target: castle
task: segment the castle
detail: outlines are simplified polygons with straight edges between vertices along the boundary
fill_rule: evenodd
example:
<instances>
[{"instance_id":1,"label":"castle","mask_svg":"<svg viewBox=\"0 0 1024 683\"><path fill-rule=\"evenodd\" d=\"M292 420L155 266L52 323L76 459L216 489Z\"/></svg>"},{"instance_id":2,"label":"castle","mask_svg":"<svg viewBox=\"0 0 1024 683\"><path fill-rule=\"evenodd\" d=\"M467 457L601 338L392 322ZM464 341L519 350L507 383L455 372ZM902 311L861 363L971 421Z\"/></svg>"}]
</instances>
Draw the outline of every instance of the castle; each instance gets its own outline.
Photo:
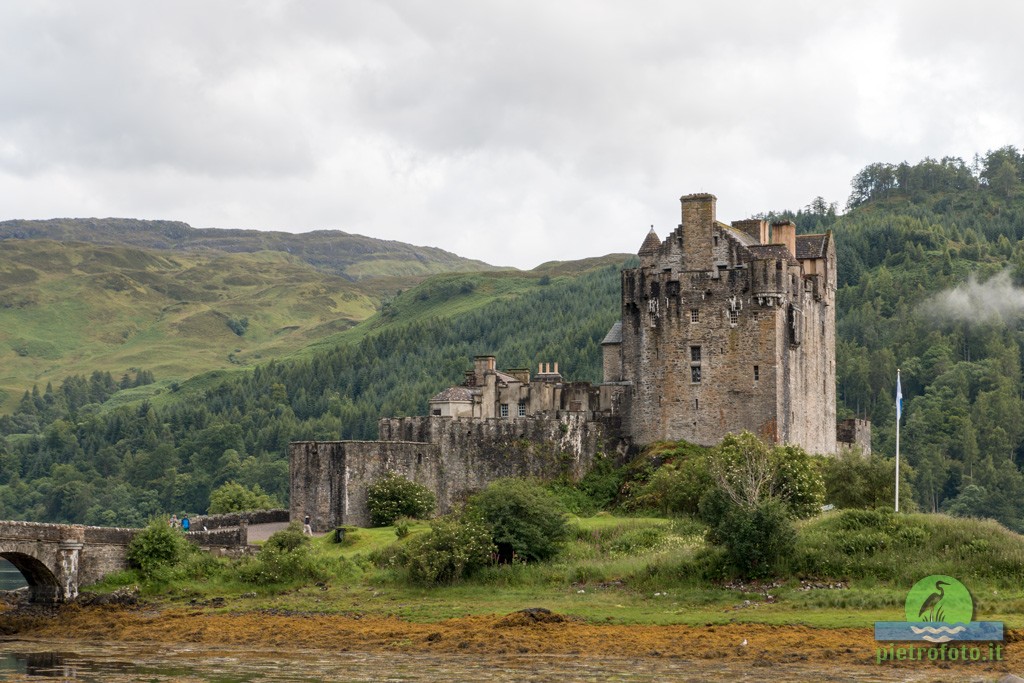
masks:
<instances>
[{"instance_id":1,"label":"castle","mask_svg":"<svg viewBox=\"0 0 1024 683\"><path fill-rule=\"evenodd\" d=\"M599 385L564 381L556 363L542 363L534 376L528 368L498 370L495 356L478 356L461 386L451 387L430 398L428 416L381 419L379 441L299 442L290 446L291 512L294 519L310 514L315 528L368 523L367 487L391 471L432 488L442 512L472 491L501 476L582 477L599 454L623 453L653 441L682 439L707 446L719 442L727 433L750 430L768 442L796 444L813 453L832 454L844 447L870 448L870 426L864 421L847 421L838 430L843 441L837 442L835 378L835 318L836 254L831 234L797 235L794 223L745 220L728 225L716 220L716 198L708 193L682 196L682 224L663 241L651 229L639 250L640 266L622 271L621 317L602 341L604 382Z\"/></svg>"}]
</instances>

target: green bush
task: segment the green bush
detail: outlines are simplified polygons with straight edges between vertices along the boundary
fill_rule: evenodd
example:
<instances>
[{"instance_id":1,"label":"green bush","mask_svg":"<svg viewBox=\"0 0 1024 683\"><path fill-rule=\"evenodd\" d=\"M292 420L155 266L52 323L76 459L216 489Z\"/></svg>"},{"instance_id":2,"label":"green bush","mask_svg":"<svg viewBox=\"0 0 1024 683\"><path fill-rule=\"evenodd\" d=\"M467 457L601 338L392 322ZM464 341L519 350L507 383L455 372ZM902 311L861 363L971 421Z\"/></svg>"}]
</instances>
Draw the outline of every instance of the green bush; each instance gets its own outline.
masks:
<instances>
[{"instance_id":1,"label":"green bush","mask_svg":"<svg viewBox=\"0 0 1024 683\"><path fill-rule=\"evenodd\" d=\"M792 555L796 540L796 532L790 520L788 508L783 502L769 497L754 506L729 505L717 524L709 535L708 539L724 548L726 561L737 574L745 578L760 578L771 575L779 571L782 560Z\"/></svg>"},{"instance_id":2,"label":"green bush","mask_svg":"<svg viewBox=\"0 0 1024 683\"><path fill-rule=\"evenodd\" d=\"M510 562L516 559L527 561L545 560L555 555L569 535L564 508L556 497L541 485L527 480L510 478L495 480L485 489L471 498L466 509L479 516L490 529L493 542L497 548L499 562Z\"/></svg>"},{"instance_id":3,"label":"green bush","mask_svg":"<svg viewBox=\"0 0 1024 683\"><path fill-rule=\"evenodd\" d=\"M275 546L265 546L256 556L244 559L235 568L235 574L241 582L260 585L279 584L327 580L328 575L324 562L310 551L309 546L300 546L292 550L285 550Z\"/></svg>"},{"instance_id":4,"label":"green bush","mask_svg":"<svg viewBox=\"0 0 1024 683\"><path fill-rule=\"evenodd\" d=\"M491 539L491 530L483 520L471 513L460 516L449 516L435 520L429 533L412 538L403 552L395 559L407 567L410 579L418 583L429 585L448 584L465 578L491 562L495 549Z\"/></svg>"},{"instance_id":5,"label":"green bush","mask_svg":"<svg viewBox=\"0 0 1024 683\"><path fill-rule=\"evenodd\" d=\"M805 518L818 513L824 500L825 488L816 459L797 446L769 446L752 433L745 431L739 434L728 434L711 453L710 467L716 489L726 492L733 502L756 508L761 499L774 498L782 502L794 517ZM702 511L702 516L710 522L715 523Z\"/></svg>"},{"instance_id":6,"label":"green bush","mask_svg":"<svg viewBox=\"0 0 1024 683\"><path fill-rule=\"evenodd\" d=\"M291 522L286 529L281 530L274 533L268 538L264 545L264 549L270 548L286 552L290 552L309 544L310 538L303 533L302 529L302 525L297 522Z\"/></svg>"},{"instance_id":7,"label":"green bush","mask_svg":"<svg viewBox=\"0 0 1024 683\"><path fill-rule=\"evenodd\" d=\"M590 516L599 511L610 509L616 502L626 474L626 468L616 466L611 458L599 453L595 459L592 468L578 481L573 481L567 477L548 483L547 488L560 500L566 511L582 516Z\"/></svg>"},{"instance_id":8,"label":"green bush","mask_svg":"<svg viewBox=\"0 0 1024 683\"><path fill-rule=\"evenodd\" d=\"M312 551L309 537L303 534L301 524L292 521L286 529L276 532L269 537L257 555L243 559L234 566L234 575L242 582L254 584L289 584L302 582L326 580L328 573L325 560Z\"/></svg>"},{"instance_id":9,"label":"green bush","mask_svg":"<svg viewBox=\"0 0 1024 683\"><path fill-rule=\"evenodd\" d=\"M764 471L756 479L763 481L762 490L750 493L756 498L763 495L783 500L795 517L803 518L818 513L823 502L825 490L817 459L795 446L769 446L749 432L727 436L717 447L709 449L682 442L661 442L653 445L645 452L644 460L655 468L645 481L633 485L631 498L624 507L636 510L655 510L665 515L696 515L701 511L701 500L721 485L733 488L748 480L750 462L762 463Z\"/></svg>"},{"instance_id":10,"label":"green bush","mask_svg":"<svg viewBox=\"0 0 1024 683\"><path fill-rule=\"evenodd\" d=\"M872 510L839 510L802 523L794 555L789 563L791 570L802 575L838 579L870 579L908 585L929 574L944 574L968 580L981 579L1016 588L1024 579L1024 539L994 521L953 518L940 514L904 514L883 508Z\"/></svg>"},{"instance_id":11,"label":"green bush","mask_svg":"<svg viewBox=\"0 0 1024 683\"><path fill-rule=\"evenodd\" d=\"M194 548L177 529L170 527L165 520L157 518L150 521L146 528L135 535L130 542L127 549L127 558L130 566L137 568L144 576L151 577L161 568L172 567L180 562L193 552Z\"/></svg>"},{"instance_id":12,"label":"green bush","mask_svg":"<svg viewBox=\"0 0 1024 683\"><path fill-rule=\"evenodd\" d=\"M635 500L635 508L656 510L665 515L694 515L698 514L700 499L715 485L709 467L709 460L707 454L695 454L659 467L637 494Z\"/></svg>"},{"instance_id":13,"label":"green bush","mask_svg":"<svg viewBox=\"0 0 1024 683\"><path fill-rule=\"evenodd\" d=\"M400 540L406 538L410 532L410 522L409 518L403 517L394 521L394 526L396 538Z\"/></svg>"},{"instance_id":14,"label":"green bush","mask_svg":"<svg viewBox=\"0 0 1024 683\"><path fill-rule=\"evenodd\" d=\"M229 481L210 492L210 502L207 514L220 514L245 511L273 509L279 507L279 502L263 491L258 484L250 489L241 484Z\"/></svg>"},{"instance_id":15,"label":"green bush","mask_svg":"<svg viewBox=\"0 0 1024 683\"><path fill-rule=\"evenodd\" d=\"M429 517L437 503L433 493L424 486L408 480L394 473L389 474L369 487L367 499L372 526L388 526L401 516L421 519Z\"/></svg>"},{"instance_id":16,"label":"green bush","mask_svg":"<svg viewBox=\"0 0 1024 683\"><path fill-rule=\"evenodd\" d=\"M870 508L890 506L894 504L895 470L895 461L876 454L866 457L855 451L848 451L833 458L824 459L822 473L826 491L826 501L838 508ZM900 492L901 496L901 510L913 509L913 494L910 482L912 471L905 461L901 466Z\"/></svg>"},{"instance_id":17,"label":"green bush","mask_svg":"<svg viewBox=\"0 0 1024 683\"><path fill-rule=\"evenodd\" d=\"M577 488L586 495L592 503L595 510L602 510L610 508L616 501L626 475L626 467L617 467L610 457L599 453L590 469L578 483Z\"/></svg>"}]
</instances>

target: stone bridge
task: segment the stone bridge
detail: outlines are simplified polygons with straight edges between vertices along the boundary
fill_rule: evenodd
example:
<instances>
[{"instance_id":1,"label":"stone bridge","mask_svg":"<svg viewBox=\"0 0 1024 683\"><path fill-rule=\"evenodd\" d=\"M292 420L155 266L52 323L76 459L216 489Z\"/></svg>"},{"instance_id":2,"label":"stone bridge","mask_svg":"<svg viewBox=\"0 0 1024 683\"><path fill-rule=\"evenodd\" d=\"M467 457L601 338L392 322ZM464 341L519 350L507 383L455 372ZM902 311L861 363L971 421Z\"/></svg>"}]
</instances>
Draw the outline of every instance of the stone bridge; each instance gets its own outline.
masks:
<instances>
[{"instance_id":1,"label":"stone bridge","mask_svg":"<svg viewBox=\"0 0 1024 683\"><path fill-rule=\"evenodd\" d=\"M97 582L107 574L127 568L127 545L138 530L134 529L95 527L11 521L0 521L0 556L7 560L21 572L29 586L32 602L63 602L77 597L79 586Z\"/></svg>"},{"instance_id":2,"label":"stone bridge","mask_svg":"<svg viewBox=\"0 0 1024 683\"><path fill-rule=\"evenodd\" d=\"M78 595L79 587L97 582L107 575L127 568L127 546L139 529L67 525L13 521L0 521L0 556L8 561L21 572L29 586L32 602L54 603L74 600ZM186 535L193 543L207 550L244 548L247 544L247 517L258 513L220 516L231 519L220 520L235 526L221 529L215 517L204 518L211 530L190 532ZM276 512L287 520L287 511Z\"/></svg>"}]
</instances>

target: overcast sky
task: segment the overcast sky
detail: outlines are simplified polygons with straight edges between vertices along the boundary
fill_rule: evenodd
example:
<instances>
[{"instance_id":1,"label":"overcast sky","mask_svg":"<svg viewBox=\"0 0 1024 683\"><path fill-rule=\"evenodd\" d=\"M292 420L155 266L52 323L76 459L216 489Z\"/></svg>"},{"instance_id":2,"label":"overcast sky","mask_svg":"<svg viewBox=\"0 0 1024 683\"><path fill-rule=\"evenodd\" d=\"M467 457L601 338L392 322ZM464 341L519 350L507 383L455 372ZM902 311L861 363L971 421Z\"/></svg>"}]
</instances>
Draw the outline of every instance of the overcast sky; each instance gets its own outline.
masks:
<instances>
[{"instance_id":1,"label":"overcast sky","mask_svg":"<svg viewBox=\"0 0 1024 683\"><path fill-rule=\"evenodd\" d=\"M636 251L652 223L663 238L679 221L679 195L702 191L717 194L719 219L730 221L761 211L805 206L818 195L845 205L852 176L869 162L972 155L1009 144L1024 146L1024 4L1007 2L848 2L771 2L427 1L87 2L39 1L0 4L0 219L105 216L182 220L196 227L276 229L297 232L327 228L439 247L491 263L529 268L545 261Z\"/></svg>"}]
</instances>

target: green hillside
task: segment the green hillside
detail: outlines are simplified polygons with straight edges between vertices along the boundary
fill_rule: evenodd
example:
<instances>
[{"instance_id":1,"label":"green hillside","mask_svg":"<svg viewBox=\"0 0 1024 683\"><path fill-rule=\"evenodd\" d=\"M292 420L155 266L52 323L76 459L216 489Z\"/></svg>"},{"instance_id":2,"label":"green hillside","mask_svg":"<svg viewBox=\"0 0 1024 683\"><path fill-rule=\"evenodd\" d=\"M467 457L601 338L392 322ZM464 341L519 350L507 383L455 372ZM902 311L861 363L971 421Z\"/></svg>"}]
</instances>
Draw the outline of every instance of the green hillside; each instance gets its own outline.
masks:
<instances>
[{"instance_id":1,"label":"green hillside","mask_svg":"<svg viewBox=\"0 0 1024 683\"><path fill-rule=\"evenodd\" d=\"M380 296L369 288L323 272L293 256L278 252L233 254L211 251L186 253L44 240L7 240L0 252L0 410L10 411L28 386L56 382L68 375L103 370L118 376L134 367L150 371L159 379L184 379L209 370L251 364L297 350L312 341L350 327L374 313Z\"/></svg>"},{"instance_id":2,"label":"green hillside","mask_svg":"<svg viewBox=\"0 0 1024 683\"><path fill-rule=\"evenodd\" d=\"M47 220L12 220L0 222L0 241L46 239L64 242L82 242L176 252L216 251L232 253L281 252L291 255L317 269L355 281L377 278L421 276L445 272L494 270L494 267L480 261L463 258L438 248L413 246L402 242L384 240L333 230L321 230L295 234L286 232L211 228L197 229L181 222L110 218L62 219Z\"/></svg>"},{"instance_id":3,"label":"green hillside","mask_svg":"<svg viewBox=\"0 0 1024 683\"><path fill-rule=\"evenodd\" d=\"M620 261L590 268L569 277L522 273L437 276L391 300L379 314L317 349L307 350L288 360L271 361L248 371L208 373L172 386L147 385L121 391L102 373L70 378L46 390L38 388L18 400L15 412L0 419L0 517L76 521L94 524L141 524L150 516L172 509L206 510L211 489L229 480L260 487L284 501L288 493L286 445L296 439L375 438L379 416L423 414L427 399L440 388L460 381L471 356L486 351L497 354L504 366L534 366L541 361L560 361L564 374L575 379L600 380L600 341L618 315Z\"/></svg>"}]
</instances>

